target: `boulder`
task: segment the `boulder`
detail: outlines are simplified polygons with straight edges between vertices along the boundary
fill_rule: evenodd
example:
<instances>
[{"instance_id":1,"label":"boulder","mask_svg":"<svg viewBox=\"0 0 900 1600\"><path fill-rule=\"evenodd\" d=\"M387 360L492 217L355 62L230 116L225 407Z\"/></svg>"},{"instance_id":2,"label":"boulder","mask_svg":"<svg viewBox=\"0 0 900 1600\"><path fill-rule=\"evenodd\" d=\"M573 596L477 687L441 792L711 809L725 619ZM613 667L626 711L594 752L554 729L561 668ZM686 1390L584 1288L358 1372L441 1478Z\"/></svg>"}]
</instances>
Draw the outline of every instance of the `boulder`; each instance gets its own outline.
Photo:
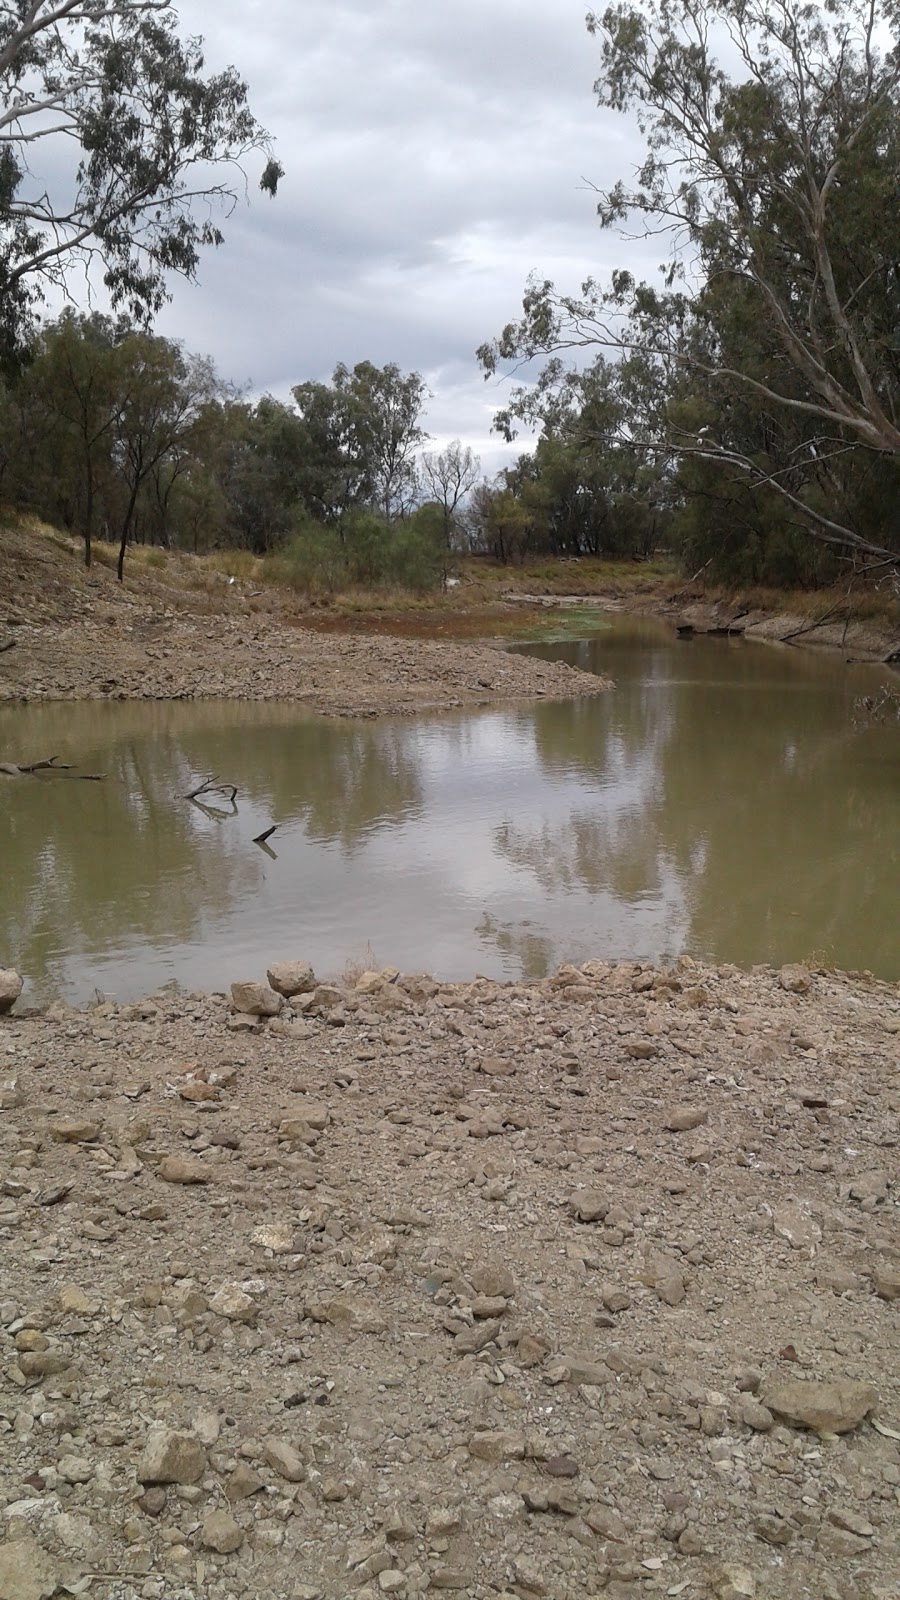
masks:
<instances>
[{"instance_id":1,"label":"boulder","mask_svg":"<svg viewBox=\"0 0 900 1600\"><path fill-rule=\"evenodd\" d=\"M840 1434L848 1432L860 1424L876 1404L876 1394L871 1385L859 1381L844 1379L834 1381L818 1382L772 1376L763 1384L759 1399L770 1411L796 1425L808 1428L822 1434Z\"/></svg>"},{"instance_id":2,"label":"boulder","mask_svg":"<svg viewBox=\"0 0 900 1600\"><path fill-rule=\"evenodd\" d=\"M20 974L13 969L0 969L0 1015L8 1013L12 1008L21 993L23 986L23 980Z\"/></svg>"},{"instance_id":3,"label":"boulder","mask_svg":"<svg viewBox=\"0 0 900 1600\"><path fill-rule=\"evenodd\" d=\"M316 986L316 978L311 964L305 961L275 963L267 971L268 983L277 994L289 999L298 994L312 992Z\"/></svg>"},{"instance_id":4,"label":"boulder","mask_svg":"<svg viewBox=\"0 0 900 1600\"><path fill-rule=\"evenodd\" d=\"M262 983L251 981L231 983L232 1004L237 1012L259 1017L276 1016L281 1008L281 995Z\"/></svg>"},{"instance_id":5,"label":"boulder","mask_svg":"<svg viewBox=\"0 0 900 1600\"><path fill-rule=\"evenodd\" d=\"M48 1600L59 1592L59 1585L64 1575L57 1560L40 1546L32 1537L27 1536L17 1539L0 1541L0 1600Z\"/></svg>"}]
</instances>

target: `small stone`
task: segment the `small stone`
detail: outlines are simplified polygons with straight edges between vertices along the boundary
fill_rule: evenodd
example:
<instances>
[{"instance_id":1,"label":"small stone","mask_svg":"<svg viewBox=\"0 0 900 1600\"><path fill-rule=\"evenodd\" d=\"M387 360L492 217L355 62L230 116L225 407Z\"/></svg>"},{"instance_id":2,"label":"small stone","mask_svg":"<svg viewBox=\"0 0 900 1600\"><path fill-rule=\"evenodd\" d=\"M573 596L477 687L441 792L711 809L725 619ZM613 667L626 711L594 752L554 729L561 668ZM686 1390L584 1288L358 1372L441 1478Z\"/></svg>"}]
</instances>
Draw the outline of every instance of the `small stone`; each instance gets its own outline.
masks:
<instances>
[{"instance_id":1,"label":"small stone","mask_svg":"<svg viewBox=\"0 0 900 1600\"><path fill-rule=\"evenodd\" d=\"M772 1412L750 1395L742 1400L739 1410L739 1416L744 1425L756 1431L765 1432L770 1430L774 1424L774 1418Z\"/></svg>"},{"instance_id":2,"label":"small stone","mask_svg":"<svg viewBox=\"0 0 900 1600\"><path fill-rule=\"evenodd\" d=\"M263 1453L263 1458L270 1467L288 1482L297 1483L304 1481L306 1477L306 1469L300 1454L289 1442L279 1439L272 1439L266 1442Z\"/></svg>"},{"instance_id":3,"label":"small stone","mask_svg":"<svg viewBox=\"0 0 900 1600\"><path fill-rule=\"evenodd\" d=\"M246 1324L252 1324L256 1319L258 1308L255 1301L235 1284L225 1284L212 1297L209 1302L209 1309L224 1318Z\"/></svg>"},{"instance_id":4,"label":"small stone","mask_svg":"<svg viewBox=\"0 0 900 1600\"><path fill-rule=\"evenodd\" d=\"M757 1591L755 1578L750 1570L737 1564L723 1563L714 1569L710 1577L716 1600L754 1600Z\"/></svg>"},{"instance_id":5,"label":"small stone","mask_svg":"<svg viewBox=\"0 0 900 1600\"><path fill-rule=\"evenodd\" d=\"M667 1113L664 1125L667 1131L680 1132L693 1130L708 1123L708 1111L703 1108L684 1105L675 1107Z\"/></svg>"},{"instance_id":6,"label":"small stone","mask_svg":"<svg viewBox=\"0 0 900 1600\"><path fill-rule=\"evenodd\" d=\"M704 1552L705 1546L699 1531L689 1524L679 1535L677 1541L677 1547L680 1554L688 1556L699 1556Z\"/></svg>"},{"instance_id":7,"label":"small stone","mask_svg":"<svg viewBox=\"0 0 900 1600\"><path fill-rule=\"evenodd\" d=\"M886 1197L889 1179L888 1173L883 1170L874 1170L860 1174L851 1180L849 1192L851 1198L861 1202L876 1202L883 1201Z\"/></svg>"},{"instance_id":8,"label":"small stone","mask_svg":"<svg viewBox=\"0 0 900 1600\"><path fill-rule=\"evenodd\" d=\"M94 1475L94 1469L90 1461L85 1458L72 1455L66 1455L61 1458L57 1464L57 1471L64 1482L75 1484L84 1484L90 1482Z\"/></svg>"},{"instance_id":9,"label":"small stone","mask_svg":"<svg viewBox=\"0 0 900 1600\"><path fill-rule=\"evenodd\" d=\"M848 1379L826 1382L785 1379L774 1376L764 1382L760 1397L764 1405L793 1424L809 1428L819 1433L846 1433L858 1426L875 1406L877 1397L872 1385Z\"/></svg>"},{"instance_id":10,"label":"small stone","mask_svg":"<svg viewBox=\"0 0 900 1600\"><path fill-rule=\"evenodd\" d=\"M480 1061L478 1069L481 1073L490 1077L500 1077L514 1075L516 1070L515 1065L511 1062L495 1056L486 1056Z\"/></svg>"},{"instance_id":11,"label":"small stone","mask_svg":"<svg viewBox=\"0 0 900 1600\"><path fill-rule=\"evenodd\" d=\"M52 1138L58 1142L75 1143L86 1143L96 1141L101 1131L99 1122L79 1118L63 1118L53 1124L50 1130Z\"/></svg>"},{"instance_id":12,"label":"small stone","mask_svg":"<svg viewBox=\"0 0 900 1600\"><path fill-rule=\"evenodd\" d=\"M49 1600L56 1595L64 1575L59 1563L29 1535L15 1540L0 1542L0 1600Z\"/></svg>"},{"instance_id":13,"label":"small stone","mask_svg":"<svg viewBox=\"0 0 900 1600\"><path fill-rule=\"evenodd\" d=\"M474 1433L468 1442L469 1455L485 1461L498 1462L506 1460L523 1460L525 1455L525 1441L523 1436L502 1430L488 1430Z\"/></svg>"},{"instance_id":14,"label":"small stone","mask_svg":"<svg viewBox=\"0 0 900 1600\"><path fill-rule=\"evenodd\" d=\"M471 1309L474 1316L481 1320L502 1317L508 1308L506 1299L502 1297L478 1296L473 1298Z\"/></svg>"},{"instance_id":15,"label":"small stone","mask_svg":"<svg viewBox=\"0 0 900 1600\"><path fill-rule=\"evenodd\" d=\"M282 996L266 985L258 982L236 982L231 984L231 997L234 1011L256 1017L275 1016L281 1011Z\"/></svg>"},{"instance_id":16,"label":"small stone","mask_svg":"<svg viewBox=\"0 0 900 1600\"><path fill-rule=\"evenodd\" d=\"M806 994L811 986L811 976L809 970L801 964L786 964L781 969L779 975L779 983L781 988L787 992L798 994Z\"/></svg>"},{"instance_id":17,"label":"small stone","mask_svg":"<svg viewBox=\"0 0 900 1600\"><path fill-rule=\"evenodd\" d=\"M480 1296L491 1298L501 1298L505 1301L513 1297L515 1292L515 1283L511 1272L505 1266L488 1263L480 1263L469 1270L467 1275L474 1291Z\"/></svg>"},{"instance_id":18,"label":"small stone","mask_svg":"<svg viewBox=\"0 0 900 1600\"><path fill-rule=\"evenodd\" d=\"M139 1497L135 1503L149 1517L157 1517L165 1510L167 1502L167 1492L162 1486L154 1486L148 1488L143 1495Z\"/></svg>"},{"instance_id":19,"label":"small stone","mask_svg":"<svg viewBox=\"0 0 900 1600\"><path fill-rule=\"evenodd\" d=\"M67 1284L60 1287L58 1294L58 1301L60 1309L64 1314L73 1314L89 1316L95 1315L99 1308L98 1303L88 1297L78 1285Z\"/></svg>"},{"instance_id":20,"label":"small stone","mask_svg":"<svg viewBox=\"0 0 900 1600\"><path fill-rule=\"evenodd\" d=\"M626 1523L618 1512L601 1504L595 1504L587 1509L584 1514L584 1520L594 1533L602 1539L625 1544L628 1539L628 1531Z\"/></svg>"},{"instance_id":21,"label":"small stone","mask_svg":"<svg viewBox=\"0 0 900 1600\"><path fill-rule=\"evenodd\" d=\"M648 1257L640 1274L642 1281L654 1289L658 1296L665 1304L674 1307L682 1303L686 1296L686 1288L682 1271L674 1258L661 1254Z\"/></svg>"},{"instance_id":22,"label":"small stone","mask_svg":"<svg viewBox=\"0 0 900 1600\"><path fill-rule=\"evenodd\" d=\"M206 1469L206 1456L198 1441L191 1436L178 1433L161 1425L155 1425L149 1431L137 1469L137 1478L143 1484L159 1484L174 1483L188 1485L196 1483Z\"/></svg>"},{"instance_id":23,"label":"small stone","mask_svg":"<svg viewBox=\"0 0 900 1600\"><path fill-rule=\"evenodd\" d=\"M609 1211L611 1203L607 1194L595 1189L578 1189L569 1197L568 1206L570 1212L578 1222L589 1223L604 1219Z\"/></svg>"},{"instance_id":24,"label":"small stone","mask_svg":"<svg viewBox=\"0 0 900 1600\"><path fill-rule=\"evenodd\" d=\"M229 1502L234 1503L242 1499L250 1497L264 1488L264 1481L246 1462L239 1462L225 1483L224 1488L225 1495Z\"/></svg>"},{"instance_id":25,"label":"small stone","mask_svg":"<svg viewBox=\"0 0 900 1600\"><path fill-rule=\"evenodd\" d=\"M775 1515L763 1514L755 1519L754 1530L759 1538L774 1546L781 1546L789 1543L793 1532L791 1525L783 1519Z\"/></svg>"},{"instance_id":26,"label":"small stone","mask_svg":"<svg viewBox=\"0 0 900 1600\"><path fill-rule=\"evenodd\" d=\"M13 969L0 969L0 1015L10 1012L20 995L23 987L23 980L20 974Z\"/></svg>"},{"instance_id":27,"label":"small stone","mask_svg":"<svg viewBox=\"0 0 900 1600\"><path fill-rule=\"evenodd\" d=\"M803 1206L799 1204L785 1204L774 1211L772 1221L774 1233L787 1241L792 1249L810 1249L822 1241L822 1230Z\"/></svg>"},{"instance_id":28,"label":"small stone","mask_svg":"<svg viewBox=\"0 0 900 1600\"><path fill-rule=\"evenodd\" d=\"M211 1168L197 1159L169 1156L164 1158L157 1169L158 1176L165 1182L180 1185L199 1185L209 1183L212 1177Z\"/></svg>"},{"instance_id":29,"label":"small stone","mask_svg":"<svg viewBox=\"0 0 900 1600\"><path fill-rule=\"evenodd\" d=\"M614 1314L618 1314L630 1308L633 1302L631 1296L619 1286L614 1284L607 1284L601 1288L601 1300L606 1310Z\"/></svg>"},{"instance_id":30,"label":"small stone","mask_svg":"<svg viewBox=\"0 0 900 1600\"><path fill-rule=\"evenodd\" d=\"M900 1264L895 1264L884 1262L872 1266L872 1282L875 1293L886 1301L892 1302L900 1297Z\"/></svg>"},{"instance_id":31,"label":"small stone","mask_svg":"<svg viewBox=\"0 0 900 1600\"><path fill-rule=\"evenodd\" d=\"M201 1529L201 1542L205 1548L210 1549L220 1554L229 1554L238 1550L243 1543L244 1535L238 1523L225 1511L218 1510L210 1513L204 1519Z\"/></svg>"},{"instance_id":32,"label":"small stone","mask_svg":"<svg viewBox=\"0 0 900 1600\"><path fill-rule=\"evenodd\" d=\"M837 1506L830 1509L827 1514L830 1522L836 1527L863 1539L868 1539L874 1537L875 1529L867 1520L860 1516L851 1509Z\"/></svg>"},{"instance_id":33,"label":"small stone","mask_svg":"<svg viewBox=\"0 0 900 1600\"><path fill-rule=\"evenodd\" d=\"M299 994L313 992L316 987L316 979L312 966L307 961L292 961L273 964L267 971L267 979L272 991L281 996L290 999Z\"/></svg>"}]
</instances>

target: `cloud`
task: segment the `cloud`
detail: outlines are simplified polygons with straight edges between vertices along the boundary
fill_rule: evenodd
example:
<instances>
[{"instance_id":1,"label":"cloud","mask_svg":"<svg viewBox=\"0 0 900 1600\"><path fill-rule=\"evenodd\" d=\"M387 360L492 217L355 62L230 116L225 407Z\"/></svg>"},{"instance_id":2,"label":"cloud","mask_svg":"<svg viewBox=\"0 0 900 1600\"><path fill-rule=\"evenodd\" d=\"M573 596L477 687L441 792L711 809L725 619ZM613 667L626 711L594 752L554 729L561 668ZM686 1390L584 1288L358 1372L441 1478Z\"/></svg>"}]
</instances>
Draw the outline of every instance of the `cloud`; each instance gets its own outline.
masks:
<instances>
[{"instance_id":1,"label":"cloud","mask_svg":"<svg viewBox=\"0 0 900 1600\"><path fill-rule=\"evenodd\" d=\"M178 285L159 326L196 350L211 354L225 377L282 395L303 378L327 378L337 363L368 359L422 372L434 394L428 422L441 442L458 435L498 463L505 449L489 432L490 410L503 403L503 391L483 385L473 350L516 315L531 270L574 288L589 274L637 261L651 268L657 252L627 246L598 230L588 180L602 187L633 169L640 143L628 122L596 107L592 89L598 46L585 32L582 0L457 0L453 7L429 0L200 0L179 0L182 30L205 36L210 70L233 62L249 82L254 111L273 134L287 175L275 201L255 193L256 174L250 173L250 201L227 220L225 246L201 262L201 287Z\"/></svg>"}]
</instances>

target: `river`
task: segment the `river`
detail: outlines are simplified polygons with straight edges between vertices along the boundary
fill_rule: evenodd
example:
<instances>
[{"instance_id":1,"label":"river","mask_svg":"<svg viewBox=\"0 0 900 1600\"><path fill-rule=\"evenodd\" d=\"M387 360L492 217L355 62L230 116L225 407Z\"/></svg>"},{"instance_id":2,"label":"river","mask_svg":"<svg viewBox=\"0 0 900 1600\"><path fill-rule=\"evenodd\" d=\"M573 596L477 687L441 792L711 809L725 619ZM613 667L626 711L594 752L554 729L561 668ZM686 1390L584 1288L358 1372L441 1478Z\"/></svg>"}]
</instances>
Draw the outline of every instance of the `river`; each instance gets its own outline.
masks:
<instances>
[{"instance_id":1,"label":"river","mask_svg":"<svg viewBox=\"0 0 900 1600\"><path fill-rule=\"evenodd\" d=\"M174 979L186 988L223 989L236 977L262 976L271 960L306 956L324 977L376 963L458 979L477 973L510 978L542 976L560 962L599 957L657 960L680 953L743 965L801 959L900 978L900 730L859 722L854 704L886 677L882 668L848 667L832 656L723 639L678 640L660 623L615 617L590 641L526 647L613 676L616 690L597 699L383 721L322 721L290 706L228 703L78 703L0 708L0 759L24 762L54 754L106 779L92 784L65 774L0 780L0 962L26 975L26 999L137 998ZM183 796L209 773L238 786L236 808L215 795L204 809ZM277 823L265 849L253 837Z\"/></svg>"}]
</instances>

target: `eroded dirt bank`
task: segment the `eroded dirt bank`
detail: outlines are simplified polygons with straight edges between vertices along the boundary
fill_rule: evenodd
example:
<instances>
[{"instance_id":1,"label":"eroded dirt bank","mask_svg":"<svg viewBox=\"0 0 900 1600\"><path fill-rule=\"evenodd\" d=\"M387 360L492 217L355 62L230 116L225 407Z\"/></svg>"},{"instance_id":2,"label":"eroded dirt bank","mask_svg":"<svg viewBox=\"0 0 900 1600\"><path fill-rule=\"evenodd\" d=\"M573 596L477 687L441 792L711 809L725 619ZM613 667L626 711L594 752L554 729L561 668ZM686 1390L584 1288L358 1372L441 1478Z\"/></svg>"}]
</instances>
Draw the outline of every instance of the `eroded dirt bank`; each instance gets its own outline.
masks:
<instances>
[{"instance_id":1,"label":"eroded dirt bank","mask_svg":"<svg viewBox=\"0 0 900 1600\"><path fill-rule=\"evenodd\" d=\"M319 985L301 969L302 992L267 1021L236 1010L225 996L158 994L142 1004L0 1018L0 1597L11 1600L85 1593L97 1600L321 1600L449 1592L481 1600L687 1597L691 1600L889 1600L900 1578L900 1369L897 1332L897 1113L900 1108L900 989L871 979L797 969L701 968L682 958L669 971L595 962L525 987L367 973L347 988ZM237 992L240 1003L275 1009L275 995Z\"/></svg>"},{"instance_id":2,"label":"eroded dirt bank","mask_svg":"<svg viewBox=\"0 0 900 1600\"><path fill-rule=\"evenodd\" d=\"M0 655L0 700L175 699L291 700L321 714L347 716L394 714L485 704L509 699L595 695L610 687L606 680L560 663L534 660L483 644L320 633L281 621L223 614L203 616L164 614L133 601L134 616L127 618L129 602L124 600L111 616L25 624L17 629L15 647Z\"/></svg>"}]
</instances>

